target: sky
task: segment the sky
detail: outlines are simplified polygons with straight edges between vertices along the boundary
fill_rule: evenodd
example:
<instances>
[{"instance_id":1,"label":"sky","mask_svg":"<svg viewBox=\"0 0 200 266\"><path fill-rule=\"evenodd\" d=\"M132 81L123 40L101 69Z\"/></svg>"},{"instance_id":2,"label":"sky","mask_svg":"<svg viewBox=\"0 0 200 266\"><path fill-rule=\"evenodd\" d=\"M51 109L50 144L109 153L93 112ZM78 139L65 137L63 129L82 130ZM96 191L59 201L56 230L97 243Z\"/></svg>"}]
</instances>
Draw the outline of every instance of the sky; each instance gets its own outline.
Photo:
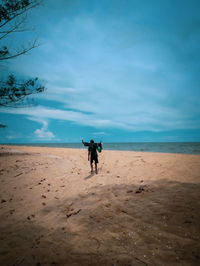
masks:
<instances>
[{"instance_id":1,"label":"sky","mask_svg":"<svg viewBox=\"0 0 200 266\"><path fill-rule=\"evenodd\" d=\"M8 44L20 47L37 37L40 45L25 55L5 62L0 67L1 72L5 74L12 73L24 78L37 77L44 83L46 88L45 92L34 96L36 105L22 108L0 108L0 122L8 126L0 129L0 143L73 142L78 142L82 139L109 142L165 142L200 141L200 79L199 75L200 63L200 2L196 0L176 0L170 1L150 0L47 0L42 5L29 12L27 24L30 28L34 27L34 31L18 33L4 41Z\"/></svg>"}]
</instances>

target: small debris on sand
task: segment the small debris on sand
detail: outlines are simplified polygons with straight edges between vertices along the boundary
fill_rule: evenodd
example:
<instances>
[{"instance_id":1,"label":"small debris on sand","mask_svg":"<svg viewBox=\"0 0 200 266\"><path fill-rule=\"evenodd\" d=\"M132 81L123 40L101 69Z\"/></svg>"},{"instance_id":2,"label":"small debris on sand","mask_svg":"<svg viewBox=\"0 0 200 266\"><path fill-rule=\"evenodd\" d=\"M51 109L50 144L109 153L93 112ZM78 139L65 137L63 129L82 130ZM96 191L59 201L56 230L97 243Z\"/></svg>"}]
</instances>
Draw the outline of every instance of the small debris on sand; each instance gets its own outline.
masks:
<instances>
[{"instance_id":1,"label":"small debris on sand","mask_svg":"<svg viewBox=\"0 0 200 266\"><path fill-rule=\"evenodd\" d=\"M82 210L80 209L74 211L73 209L71 209L73 210L66 214L67 219L68 218L72 216L72 215L76 215Z\"/></svg>"}]
</instances>

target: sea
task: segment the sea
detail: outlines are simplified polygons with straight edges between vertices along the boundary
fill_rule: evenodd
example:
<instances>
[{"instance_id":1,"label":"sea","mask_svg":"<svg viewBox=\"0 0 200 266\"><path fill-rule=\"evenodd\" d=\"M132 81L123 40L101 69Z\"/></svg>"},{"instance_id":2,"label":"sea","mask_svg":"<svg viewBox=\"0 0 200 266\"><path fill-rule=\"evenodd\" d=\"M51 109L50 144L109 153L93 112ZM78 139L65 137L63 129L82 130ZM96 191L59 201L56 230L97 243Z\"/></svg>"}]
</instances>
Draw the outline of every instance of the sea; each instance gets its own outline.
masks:
<instances>
[{"instance_id":1,"label":"sea","mask_svg":"<svg viewBox=\"0 0 200 266\"><path fill-rule=\"evenodd\" d=\"M200 142L134 142L125 142L121 143L103 143L103 149L106 150L111 150L130 151L150 152L169 153L192 154L200 154ZM83 149L85 148L81 142L79 143L32 143L26 144L28 143L14 144L12 143L11 145L29 146L46 147L68 148Z\"/></svg>"}]
</instances>

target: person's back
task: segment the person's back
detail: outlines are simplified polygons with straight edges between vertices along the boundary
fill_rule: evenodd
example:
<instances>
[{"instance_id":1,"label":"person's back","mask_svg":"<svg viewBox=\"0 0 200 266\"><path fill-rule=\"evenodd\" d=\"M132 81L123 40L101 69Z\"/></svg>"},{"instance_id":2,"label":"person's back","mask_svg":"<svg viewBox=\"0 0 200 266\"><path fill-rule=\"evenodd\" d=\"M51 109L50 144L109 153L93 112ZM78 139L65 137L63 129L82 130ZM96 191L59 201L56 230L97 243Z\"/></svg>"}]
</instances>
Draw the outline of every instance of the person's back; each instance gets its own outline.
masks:
<instances>
[{"instance_id":1,"label":"person's back","mask_svg":"<svg viewBox=\"0 0 200 266\"><path fill-rule=\"evenodd\" d=\"M97 154L97 144L95 143L89 143L89 151L90 151L92 156L96 156Z\"/></svg>"}]
</instances>

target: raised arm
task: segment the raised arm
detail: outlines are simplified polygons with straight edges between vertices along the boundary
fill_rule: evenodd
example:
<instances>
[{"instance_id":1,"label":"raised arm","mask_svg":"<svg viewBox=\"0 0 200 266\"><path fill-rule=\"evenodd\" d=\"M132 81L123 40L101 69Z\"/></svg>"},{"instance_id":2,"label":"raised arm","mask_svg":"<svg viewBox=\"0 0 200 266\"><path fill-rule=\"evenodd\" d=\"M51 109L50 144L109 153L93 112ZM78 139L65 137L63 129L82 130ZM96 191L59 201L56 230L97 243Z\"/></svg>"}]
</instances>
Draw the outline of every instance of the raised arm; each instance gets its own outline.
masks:
<instances>
[{"instance_id":1,"label":"raised arm","mask_svg":"<svg viewBox=\"0 0 200 266\"><path fill-rule=\"evenodd\" d=\"M82 142L84 146L89 146L89 143L88 142L84 142L83 138L82 141Z\"/></svg>"}]
</instances>

